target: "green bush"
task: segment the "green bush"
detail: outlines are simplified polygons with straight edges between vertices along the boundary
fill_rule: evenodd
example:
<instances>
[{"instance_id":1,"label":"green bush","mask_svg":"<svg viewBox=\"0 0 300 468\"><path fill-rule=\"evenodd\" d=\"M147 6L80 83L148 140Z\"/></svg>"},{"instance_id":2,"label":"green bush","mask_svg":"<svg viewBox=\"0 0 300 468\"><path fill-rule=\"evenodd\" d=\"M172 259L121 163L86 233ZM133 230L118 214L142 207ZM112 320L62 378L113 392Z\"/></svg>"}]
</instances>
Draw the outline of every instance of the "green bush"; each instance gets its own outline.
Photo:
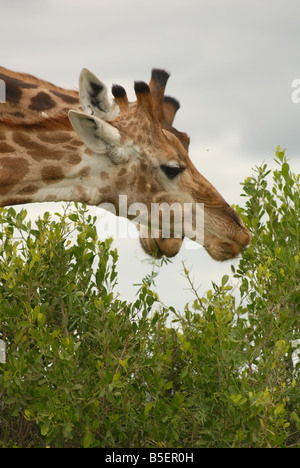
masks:
<instances>
[{"instance_id":1,"label":"green bush","mask_svg":"<svg viewBox=\"0 0 300 468\"><path fill-rule=\"evenodd\" d=\"M239 282L239 290L235 290L226 276L202 297L198 296L187 269L185 273L195 293L195 301L180 312L161 306L153 289L151 276L144 279L134 304L119 300L116 293L116 272L117 252L111 248L111 240L100 242L97 237L96 222L81 205L64 211L55 222L48 212L33 225L26 218L26 211L17 212L12 208L0 210L0 338L6 345L6 363L0 364L0 447L187 447L300 447L300 401L298 348L300 347L299 294L300 265L299 242L299 178L292 174L283 151L276 151L278 170L273 171L273 185L269 188L271 173L265 164L244 182L245 209L238 210L254 235L250 247L244 252L234 273Z\"/></svg>"}]
</instances>

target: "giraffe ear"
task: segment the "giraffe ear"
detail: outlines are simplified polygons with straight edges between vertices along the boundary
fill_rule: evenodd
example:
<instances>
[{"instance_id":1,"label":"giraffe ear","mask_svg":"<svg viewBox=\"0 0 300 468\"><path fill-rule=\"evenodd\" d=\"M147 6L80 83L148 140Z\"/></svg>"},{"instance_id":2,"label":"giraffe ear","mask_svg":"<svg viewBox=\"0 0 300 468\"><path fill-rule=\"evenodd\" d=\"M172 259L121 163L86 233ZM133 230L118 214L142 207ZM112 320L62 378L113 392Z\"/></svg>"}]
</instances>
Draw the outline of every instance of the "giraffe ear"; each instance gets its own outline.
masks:
<instances>
[{"instance_id":1,"label":"giraffe ear","mask_svg":"<svg viewBox=\"0 0 300 468\"><path fill-rule=\"evenodd\" d=\"M109 99L107 87L91 72L88 69L84 68L81 72L79 79L79 96L81 105L84 112L91 115L94 115L104 120L111 120L117 116L119 112L119 108L115 101Z\"/></svg>"},{"instance_id":2,"label":"giraffe ear","mask_svg":"<svg viewBox=\"0 0 300 468\"><path fill-rule=\"evenodd\" d=\"M107 154L115 164L121 164L127 162L129 158L129 148L124 148L121 143L121 136L117 128L116 128L107 122L96 117L75 111L69 111L69 119L75 131L86 146L95 153Z\"/></svg>"}]
</instances>

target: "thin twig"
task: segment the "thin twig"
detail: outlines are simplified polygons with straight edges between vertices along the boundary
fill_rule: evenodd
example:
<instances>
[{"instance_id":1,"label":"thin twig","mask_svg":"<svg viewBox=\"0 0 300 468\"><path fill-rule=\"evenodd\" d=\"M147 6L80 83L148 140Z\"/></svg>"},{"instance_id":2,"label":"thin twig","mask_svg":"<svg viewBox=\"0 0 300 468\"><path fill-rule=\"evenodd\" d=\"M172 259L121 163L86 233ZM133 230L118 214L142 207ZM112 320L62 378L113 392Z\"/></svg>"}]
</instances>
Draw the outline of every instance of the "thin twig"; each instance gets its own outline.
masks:
<instances>
[{"instance_id":1,"label":"thin twig","mask_svg":"<svg viewBox=\"0 0 300 468\"><path fill-rule=\"evenodd\" d=\"M202 301L202 300L198 294L198 289L196 289L192 280L190 277L190 272L186 267L184 261L182 261L182 264L184 269L184 273L190 285L190 288L191 290L195 295L201 307L204 309L204 305Z\"/></svg>"}]
</instances>

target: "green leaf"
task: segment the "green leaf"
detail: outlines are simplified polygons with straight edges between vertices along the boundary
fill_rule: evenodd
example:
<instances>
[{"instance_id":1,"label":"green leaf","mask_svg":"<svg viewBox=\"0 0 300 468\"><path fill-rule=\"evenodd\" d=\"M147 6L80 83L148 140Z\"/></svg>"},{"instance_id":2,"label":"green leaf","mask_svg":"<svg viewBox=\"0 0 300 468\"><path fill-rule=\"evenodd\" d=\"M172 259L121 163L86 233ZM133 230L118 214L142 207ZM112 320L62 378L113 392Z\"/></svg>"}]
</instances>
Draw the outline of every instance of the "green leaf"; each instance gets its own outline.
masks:
<instances>
[{"instance_id":1,"label":"green leaf","mask_svg":"<svg viewBox=\"0 0 300 468\"><path fill-rule=\"evenodd\" d=\"M50 422L48 421L44 423L41 428L41 434L42 436L46 436L48 434L50 426Z\"/></svg>"},{"instance_id":2,"label":"green leaf","mask_svg":"<svg viewBox=\"0 0 300 468\"><path fill-rule=\"evenodd\" d=\"M224 275L222 278L222 286L225 286L229 280L229 276L228 275Z\"/></svg>"},{"instance_id":3,"label":"green leaf","mask_svg":"<svg viewBox=\"0 0 300 468\"><path fill-rule=\"evenodd\" d=\"M173 382L172 381L168 382L165 386L166 391L167 390L173 387Z\"/></svg>"},{"instance_id":4,"label":"green leaf","mask_svg":"<svg viewBox=\"0 0 300 468\"><path fill-rule=\"evenodd\" d=\"M144 414L146 418L148 417L149 413L153 406L153 403L152 402L148 402L148 404L147 402L144 408Z\"/></svg>"},{"instance_id":5,"label":"green leaf","mask_svg":"<svg viewBox=\"0 0 300 468\"><path fill-rule=\"evenodd\" d=\"M82 440L82 447L84 448L88 448L92 445L94 438L91 432L87 432L84 436Z\"/></svg>"},{"instance_id":6,"label":"green leaf","mask_svg":"<svg viewBox=\"0 0 300 468\"><path fill-rule=\"evenodd\" d=\"M289 173L289 168L290 170L289 164L285 162L285 163L282 164L282 172L284 176L287 176Z\"/></svg>"}]
</instances>

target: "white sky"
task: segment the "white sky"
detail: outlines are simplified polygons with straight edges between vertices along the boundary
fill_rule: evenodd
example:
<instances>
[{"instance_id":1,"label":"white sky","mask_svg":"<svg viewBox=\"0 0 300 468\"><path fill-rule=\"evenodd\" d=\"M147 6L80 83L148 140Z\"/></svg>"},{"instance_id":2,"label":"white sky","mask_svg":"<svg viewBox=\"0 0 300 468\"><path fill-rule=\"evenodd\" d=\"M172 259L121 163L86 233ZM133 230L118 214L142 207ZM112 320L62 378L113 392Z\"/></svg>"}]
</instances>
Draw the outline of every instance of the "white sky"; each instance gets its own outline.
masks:
<instances>
[{"instance_id":1,"label":"white sky","mask_svg":"<svg viewBox=\"0 0 300 468\"><path fill-rule=\"evenodd\" d=\"M134 80L149 80L152 67L166 68L171 74L166 93L179 99L181 106L174 125L191 136L190 157L203 175L212 182L229 203L243 204L240 182L252 173L251 168L265 160L273 167L272 158L277 144L286 148L294 173L300 170L300 105L291 102L293 80L300 77L299 47L300 41L300 0L150 0L0 0L0 13L1 17L0 42L1 65L14 70L27 72L66 87L76 87L80 70L87 67L109 86L114 82L125 86L130 97L134 100L133 85ZM187 267L193 267L193 275L201 293L209 288L211 279L217 283L224 274L230 274L231 261L221 264L211 259L203 249L191 250L183 248L171 265L164 266L157 280L157 289L160 297L166 304L181 307L194 297L186 290L188 283L182 276L182 260L186 260ZM153 267L143 262L144 256L136 239L114 241L119 250L119 287L122 297L133 299L136 289L131 284L140 282L143 275L150 272ZM36 205L30 209L31 216L50 207Z\"/></svg>"}]
</instances>

